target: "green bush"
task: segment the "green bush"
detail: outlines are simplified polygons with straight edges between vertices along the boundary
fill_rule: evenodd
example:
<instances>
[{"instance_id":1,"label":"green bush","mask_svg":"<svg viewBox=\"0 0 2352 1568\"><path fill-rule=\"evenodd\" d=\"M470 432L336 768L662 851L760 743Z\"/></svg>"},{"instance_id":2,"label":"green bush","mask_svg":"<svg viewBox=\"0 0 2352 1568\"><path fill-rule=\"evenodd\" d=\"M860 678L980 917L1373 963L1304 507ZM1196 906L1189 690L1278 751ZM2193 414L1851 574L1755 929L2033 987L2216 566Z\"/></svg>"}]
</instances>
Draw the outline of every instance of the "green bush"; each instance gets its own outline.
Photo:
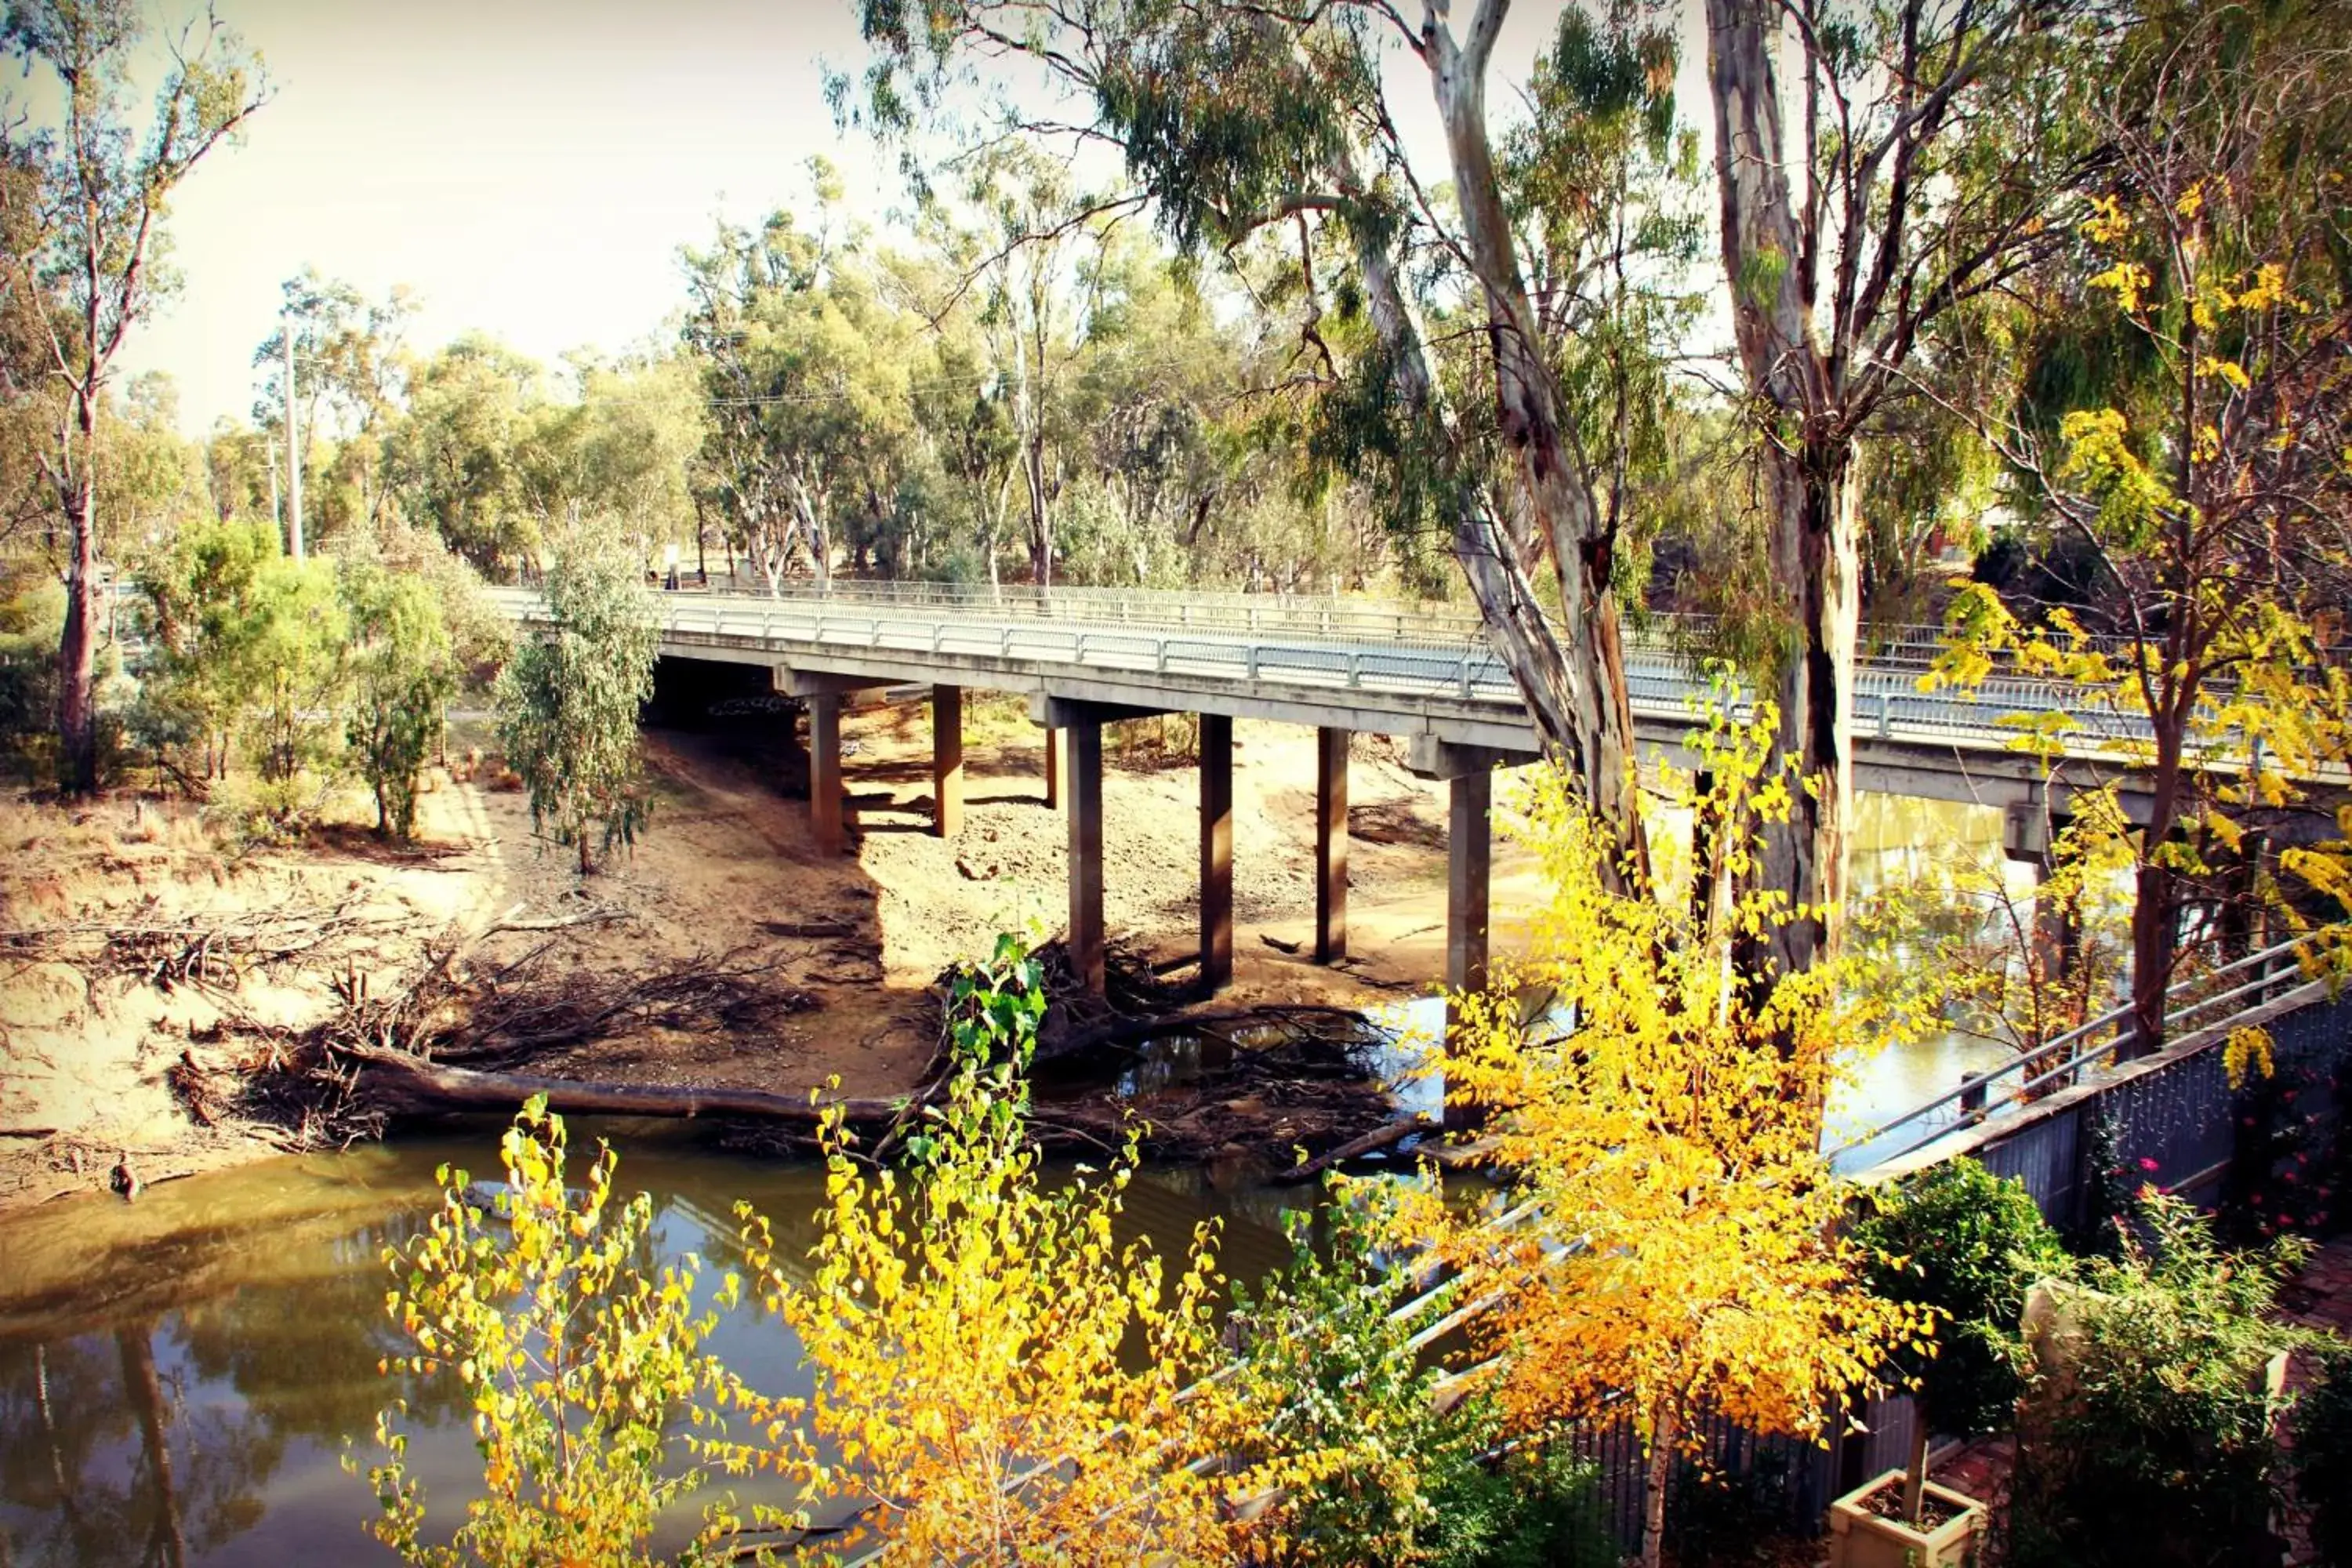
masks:
<instances>
[{"instance_id":1,"label":"green bush","mask_svg":"<svg viewBox=\"0 0 2352 1568\"><path fill-rule=\"evenodd\" d=\"M2019 1568L2231 1568L2279 1560L2268 1521L2284 1498L2284 1465L2262 1375L2272 1355L2314 1338L2270 1317L2278 1289L2306 1254L2305 1243L2284 1237L2259 1250L2227 1253L2215 1245L2210 1222L2183 1201L2147 1189L2140 1199L2140 1226L2120 1230L2121 1257L2083 1263L2063 1307L2072 1322L2063 1366L2046 1369L2022 1421L2011 1502L2010 1561Z\"/></svg>"},{"instance_id":2,"label":"green bush","mask_svg":"<svg viewBox=\"0 0 2352 1568\"><path fill-rule=\"evenodd\" d=\"M1241 1286L1233 1322L1266 1452L1316 1456L1314 1483L1297 1487L1261 1548L1261 1561L1287 1567L1404 1568L1407 1564L1465 1568L1601 1568L1618 1560L1600 1503L1593 1468L1559 1448L1500 1448L1491 1411L1475 1396L1440 1410L1433 1401L1440 1375L1413 1348L1412 1337L1439 1308L1402 1321L1394 1314L1418 1290L1413 1274L1382 1248L1388 1194L1380 1183L1338 1184L1319 1237L1308 1215L1289 1216L1293 1262L1256 1292Z\"/></svg>"},{"instance_id":3,"label":"green bush","mask_svg":"<svg viewBox=\"0 0 2352 1568\"><path fill-rule=\"evenodd\" d=\"M2320 1563L2352 1566L2352 1346L2338 1342L2321 1353L2318 1378L2301 1398L2294 1412L2294 1486Z\"/></svg>"},{"instance_id":4,"label":"green bush","mask_svg":"<svg viewBox=\"0 0 2352 1568\"><path fill-rule=\"evenodd\" d=\"M0 574L0 756L29 784L49 775L53 771L57 735L57 655L64 617L64 593L47 574Z\"/></svg>"},{"instance_id":5,"label":"green bush","mask_svg":"<svg viewBox=\"0 0 2352 1568\"><path fill-rule=\"evenodd\" d=\"M1435 1516L1427 1531L1432 1568L1612 1568L1620 1561L1599 1486L1597 1467L1576 1458L1562 1447L1538 1455L1510 1454L1454 1469L1441 1479L1429 1498Z\"/></svg>"},{"instance_id":6,"label":"green bush","mask_svg":"<svg viewBox=\"0 0 2352 1568\"><path fill-rule=\"evenodd\" d=\"M1972 1159L1954 1159L1918 1173L1880 1195L1875 1210L1855 1226L1855 1237L1876 1258L1869 1273L1873 1291L1887 1300L1932 1309L1937 1318L1932 1353L1899 1355L1895 1371L1913 1389L1919 1409L1906 1507L1916 1500L1930 1433L1970 1436L2008 1427L2022 1388L2023 1347L2018 1329L2027 1290L2038 1279L2063 1270L2065 1259L2060 1242L2021 1183L1996 1178Z\"/></svg>"}]
</instances>

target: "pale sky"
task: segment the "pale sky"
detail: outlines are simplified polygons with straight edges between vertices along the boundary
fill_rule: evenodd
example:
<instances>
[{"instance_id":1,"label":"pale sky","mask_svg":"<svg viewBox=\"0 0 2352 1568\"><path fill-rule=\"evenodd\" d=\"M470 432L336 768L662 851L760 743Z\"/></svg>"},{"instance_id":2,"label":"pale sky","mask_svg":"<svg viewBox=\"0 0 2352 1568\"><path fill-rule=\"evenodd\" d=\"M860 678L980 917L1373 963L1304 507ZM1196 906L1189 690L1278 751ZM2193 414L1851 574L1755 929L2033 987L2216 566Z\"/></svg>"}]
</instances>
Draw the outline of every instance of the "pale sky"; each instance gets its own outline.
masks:
<instances>
[{"instance_id":1,"label":"pale sky","mask_svg":"<svg viewBox=\"0 0 2352 1568\"><path fill-rule=\"evenodd\" d=\"M487 331L545 362L575 346L617 352L655 333L685 300L677 247L708 239L715 214L745 220L798 197L805 159L822 152L842 164L853 205L877 218L900 192L893 161L865 142L845 144L821 96L822 63L856 68L865 58L847 0L217 0L220 16L264 56L277 92L237 144L215 152L176 198L168 226L185 293L125 345L123 371L164 370L178 383L183 429L200 436L221 416L246 416L253 399L252 350L273 331L282 281L309 264L376 299L404 282L421 296L410 345L429 351L470 328ZM1560 0L1521 0L1498 47L1489 104L1499 121L1557 22ZM1417 163L1443 162L1425 74L1409 60L1392 68L1393 98ZM1699 83L1686 26L1685 95ZM163 16L182 15L184 0L164 0Z\"/></svg>"}]
</instances>

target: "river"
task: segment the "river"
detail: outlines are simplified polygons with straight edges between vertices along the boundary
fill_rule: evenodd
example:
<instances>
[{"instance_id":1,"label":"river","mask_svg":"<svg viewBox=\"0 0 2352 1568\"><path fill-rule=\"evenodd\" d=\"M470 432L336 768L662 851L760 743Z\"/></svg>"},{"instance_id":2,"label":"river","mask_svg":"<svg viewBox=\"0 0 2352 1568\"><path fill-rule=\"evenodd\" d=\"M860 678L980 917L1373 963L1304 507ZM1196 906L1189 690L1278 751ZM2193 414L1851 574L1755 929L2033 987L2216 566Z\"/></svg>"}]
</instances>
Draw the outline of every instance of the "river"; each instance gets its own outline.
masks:
<instances>
[{"instance_id":1,"label":"river","mask_svg":"<svg viewBox=\"0 0 2352 1568\"><path fill-rule=\"evenodd\" d=\"M405 1349L384 1313L383 1247L413 1234L436 1205L435 1167L443 1161L496 1174L496 1123L327 1155L280 1159L153 1188L133 1205L89 1199L10 1219L0 1236L0 1562L10 1568L199 1564L239 1568L395 1561L362 1531L373 1505L367 1485L338 1464L345 1436L367 1458L375 1412L399 1393L415 1403L410 1458L446 1531L480 1478L470 1431L446 1393L378 1374L378 1360ZM621 1149L620 1188L653 1194L656 1249L703 1258L708 1285L735 1259L732 1203L746 1198L772 1218L784 1254L797 1257L812 1235L822 1175L813 1167L724 1155L688 1140L674 1123L574 1127L575 1163L602 1131ZM1220 1190L1208 1172L1148 1172L1129 1187L1124 1233L1181 1241L1203 1217L1223 1217L1224 1266L1233 1278L1258 1279L1286 1257L1280 1214L1312 1196L1251 1186ZM722 1319L709 1347L755 1386L775 1394L806 1391L791 1334L749 1305Z\"/></svg>"},{"instance_id":2,"label":"river","mask_svg":"<svg viewBox=\"0 0 2352 1568\"><path fill-rule=\"evenodd\" d=\"M392 1561L361 1529L373 1504L366 1486L337 1463L345 1438L365 1443L377 1410L400 1393L416 1405L410 1456L446 1529L479 1478L469 1429L446 1394L378 1374L378 1361L404 1348L385 1319L383 1247L414 1233L435 1205L438 1163L494 1173L497 1125L488 1121L329 1155L281 1159L154 1188L132 1206L86 1199L0 1223L0 1568L146 1563L245 1568ZM672 1123L577 1127L575 1160L604 1131L621 1151L620 1189L653 1194L658 1250L703 1257L710 1280L734 1258L732 1203L748 1199L773 1219L787 1256L805 1247L821 1190L815 1168L717 1153ZM1234 1173L1146 1171L1129 1189L1125 1231L1178 1246L1201 1218L1222 1217L1227 1274L1254 1280L1284 1258L1281 1212L1312 1195L1266 1188ZM2000 817L1992 810L1865 797L1857 827L1855 876L1862 888L1932 848L1999 857ZM1869 1059L1832 1108L1832 1139L1947 1088L2002 1055L2000 1047L1953 1034ZM722 1320L710 1347L757 1388L793 1393L802 1378L792 1336L749 1306Z\"/></svg>"}]
</instances>

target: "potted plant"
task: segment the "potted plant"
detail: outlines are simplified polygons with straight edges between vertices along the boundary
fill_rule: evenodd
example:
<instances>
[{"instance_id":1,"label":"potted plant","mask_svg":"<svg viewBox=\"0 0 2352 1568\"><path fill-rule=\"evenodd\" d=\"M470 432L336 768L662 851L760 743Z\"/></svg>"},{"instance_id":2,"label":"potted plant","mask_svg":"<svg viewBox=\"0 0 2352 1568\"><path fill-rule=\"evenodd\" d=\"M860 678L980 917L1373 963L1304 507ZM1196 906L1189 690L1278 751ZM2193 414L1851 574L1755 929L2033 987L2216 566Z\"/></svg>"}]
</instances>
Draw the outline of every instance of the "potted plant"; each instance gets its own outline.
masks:
<instances>
[{"instance_id":1,"label":"potted plant","mask_svg":"<svg viewBox=\"0 0 2352 1568\"><path fill-rule=\"evenodd\" d=\"M1832 1568L1940 1568L1972 1562L1988 1517L1982 1501L1927 1481L1927 1462L1931 1433L1975 1434L2000 1429L2011 1421L2022 1384L2018 1328L2027 1289L2042 1276L2063 1267L2063 1249L2021 1184L1997 1179L1972 1160L1956 1158L1921 1173L1877 1196L1875 1211L1856 1225L1856 1238L1872 1257L1871 1286L1883 1298L1934 1310L1936 1341L1921 1353L1904 1353L1895 1369L1913 1389L1916 1420L1908 1468L1887 1472L1832 1505Z\"/></svg>"}]
</instances>

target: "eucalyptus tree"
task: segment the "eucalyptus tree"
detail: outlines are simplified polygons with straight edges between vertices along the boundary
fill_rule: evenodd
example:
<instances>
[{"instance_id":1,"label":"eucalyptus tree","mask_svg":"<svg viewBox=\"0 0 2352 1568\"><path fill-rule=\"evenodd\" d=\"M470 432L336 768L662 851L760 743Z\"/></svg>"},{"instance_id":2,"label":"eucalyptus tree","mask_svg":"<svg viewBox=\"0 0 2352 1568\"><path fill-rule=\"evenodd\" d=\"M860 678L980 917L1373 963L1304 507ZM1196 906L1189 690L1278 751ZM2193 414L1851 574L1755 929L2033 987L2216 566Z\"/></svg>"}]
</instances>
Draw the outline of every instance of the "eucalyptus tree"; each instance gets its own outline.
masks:
<instances>
[{"instance_id":1,"label":"eucalyptus tree","mask_svg":"<svg viewBox=\"0 0 2352 1568\"><path fill-rule=\"evenodd\" d=\"M534 558L541 540L549 465L539 443L547 417L543 367L486 336L469 332L419 366L413 376L407 408L386 439L386 470L390 481L411 517L438 532L448 547L489 576Z\"/></svg>"},{"instance_id":2,"label":"eucalyptus tree","mask_svg":"<svg viewBox=\"0 0 2352 1568\"><path fill-rule=\"evenodd\" d=\"M16 104L0 100L0 165L12 172L0 184L0 224L12 237L0 259L11 300L38 299L41 375L61 391L36 461L68 538L66 616L58 654L61 784L70 794L88 794L98 786L99 747L94 679L101 558L96 496L100 461L100 414L120 352L131 331L170 292L173 279L160 255L161 224L173 195L202 160L262 107L268 90L257 62L210 12L169 39L153 114L141 126L130 107L135 65L147 37L147 21L135 0L11 0L0 25L0 47L22 76L42 76L56 84L54 121L36 124Z\"/></svg>"},{"instance_id":3,"label":"eucalyptus tree","mask_svg":"<svg viewBox=\"0 0 2352 1568\"><path fill-rule=\"evenodd\" d=\"M929 360L911 388L911 413L917 428L935 444L939 462L957 499L978 563L992 586L998 582L999 556L1007 531L1020 464L1020 445L1003 389L987 369L986 351L965 310L950 310L936 323ZM950 544L950 562L963 559Z\"/></svg>"},{"instance_id":4,"label":"eucalyptus tree","mask_svg":"<svg viewBox=\"0 0 2352 1568\"><path fill-rule=\"evenodd\" d=\"M1202 539L1244 453L1230 422L1254 373L1237 329L1221 324L1195 274L1183 276L1160 247L1130 233L1108 238L1093 263L1103 278L1097 292L1088 352L1077 363L1070 393L1074 430L1108 514L1115 518L1118 580L1140 584L1198 580Z\"/></svg>"},{"instance_id":5,"label":"eucalyptus tree","mask_svg":"<svg viewBox=\"0 0 2352 1568\"><path fill-rule=\"evenodd\" d=\"M298 437L303 454L306 497L316 496L320 504L305 507L331 528L356 521L379 525L389 491L383 481L383 426L397 411L413 367L403 340L417 304L406 288L395 286L382 300L370 300L354 286L306 268L282 284L282 324L257 347L251 359L258 380L251 416L257 430L273 434L282 451L286 440L285 408L286 320L293 321ZM352 487L350 501L313 488L310 458L320 430L322 411L331 416L327 430L336 445L323 477Z\"/></svg>"},{"instance_id":6,"label":"eucalyptus tree","mask_svg":"<svg viewBox=\"0 0 2352 1568\"><path fill-rule=\"evenodd\" d=\"M1344 0L1297 7L1240 0L1085 0L1043 11L1020 0L861 0L861 21L875 55L864 79L861 112L899 132L947 113L978 83L980 63L1012 55L1034 63L1060 101L1041 111L1006 104L994 132L1107 142L1123 154L1129 186L1085 205L1090 218L1148 209L1186 256L1295 242L1302 280L1300 337L1360 425L1353 456L1391 467L1386 484L1401 516L1440 519L1496 648L1525 694L1546 744L1577 772L1608 830L1638 857L1641 845L1622 658L1612 587L1621 519L1603 503L1616 430L1580 428L1552 352L1557 308L1530 283L1529 239L1507 191L1505 156L1487 110L1487 79L1509 0L1480 0L1465 16L1431 3L1415 23L1387 0ZM1564 57L1575 63L1631 58L1647 68L1561 78L1559 104L1573 112L1633 95L1654 103L1671 91L1671 37L1655 18L1624 6L1598 26L1576 19L1591 46ZM1469 291L1485 355L1473 407L1434 364L1409 268L1433 252ZM1384 85L1383 52L1399 48L1423 70L1444 129L1450 184L1441 198L1412 169ZM1549 559L1565 636L1549 622L1529 575ZM1327 312L1369 327L1352 353L1326 328ZM1318 270L1317 237L1327 233L1340 258L1337 277ZM1617 121L1633 153L1651 119L1637 114Z\"/></svg>"},{"instance_id":7,"label":"eucalyptus tree","mask_svg":"<svg viewBox=\"0 0 2352 1568\"><path fill-rule=\"evenodd\" d=\"M527 788L534 827L576 850L582 877L593 869L593 838L607 850L619 842L633 844L648 814L651 800L642 787L637 726L640 708L651 695L660 633L637 560L608 541L575 534L551 563L546 586L551 626L520 639L498 679L500 745Z\"/></svg>"},{"instance_id":8,"label":"eucalyptus tree","mask_svg":"<svg viewBox=\"0 0 2352 1568\"><path fill-rule=\"evenodd\" d=\"M352 763L373 794L378 814L376 830L380 837L405 841L415 834L419 774L444 723L446 703L457 682L457 653L438 595L427 581L367 562L352 562L338 574L338 584L352 633L348 658L353 690L344 734Z\"/></svg>"},{"instance_id":9,"label":"eucalyptus tree","mask_svg":"<svg viewBox=\"0 0 2352 1568\"><path fill-rule=\"evenodd\" d=\"M1844 885L1853 782L1853 688L1861 594L1858 452L1894 403L1942 371L1927 348L1939 319L2001 289L2063 243L2075 217L2072 194L2097 151L2083 115L2095 42L2087 0L1706 0L1722 261L1729 295L1741 399L1754 434L1759 515L1774 585L1790 624L1775 679L1783 742L1797 755L1803 784L1786 819L1765 825L1759 874L1798 913L1747 955L1751 973L1795 973L1832 941Z\"/></svg>"},{"instance_id":10,"label":"eucalyptus tree","mask_svg":"<svg viewBox=\"0 0 2352 1568\"><path fill-rule=\"evenodd\" d=\"M975 161L967 195L982 215L982 244L987 247L971 281L981 292L980 325L997 376L1006 393L1027 517L1027 543L1032 582L1044 588L1053 582L1055 556L1054 500L1060 485L1048 474L1048 443L1061 447L1071 434L1065 408L1071 372L1100 336L1097 303L1103 279L1094 213L1058 163L1023 142L995 146Z\"/></svg>"},{"instance_id":11,"label":"eucalyptus tree","mask_svg":"<svg viewBox=\"0 0 2352 1568\"><path fill-rule=\"evenodd\" d=\"M648 558L655 543L680 542L697 526L689 472L706 440L707 424L700 369L681 355L667 354L610 365L587 363L580 372L581 394L576 414L565 426L563 440L570 459L572 500L642 543Z\"/></svg>"},{"instance_id":12,"label":"eucalyptus tree","mask_svg":"<svg viewBox=\"0 0 2352 1568\"><path fill-rule=\"evenodd\" d=\"M773 213L756 231L722 223L709 248L685 252L691 304L682 329L683 344L702 364L710 422L701 453L704 483L732 521L734 537L750 551L774 592L797 555L822 584L833 572L836 510L845 501L880 494L878 482L861 491L860 480L904 438L915 321L883 290L856 235L836 237L831 218L837 177L818 168L820 226L804 229L786 212Z\"/></svg>"}]
</instances>

